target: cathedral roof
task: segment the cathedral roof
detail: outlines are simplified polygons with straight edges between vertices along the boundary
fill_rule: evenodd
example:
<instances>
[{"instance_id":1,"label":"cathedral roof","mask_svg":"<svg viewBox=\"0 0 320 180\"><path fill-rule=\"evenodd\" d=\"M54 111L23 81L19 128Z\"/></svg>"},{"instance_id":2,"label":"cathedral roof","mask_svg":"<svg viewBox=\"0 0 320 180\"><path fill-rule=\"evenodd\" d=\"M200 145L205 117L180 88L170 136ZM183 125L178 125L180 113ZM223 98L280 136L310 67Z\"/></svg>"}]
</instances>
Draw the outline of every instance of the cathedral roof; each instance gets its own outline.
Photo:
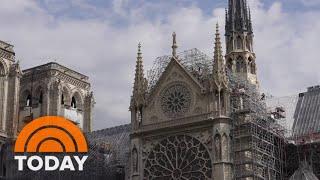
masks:
<instances>
[{"instance_id":1,"label":"cathedral roof","mask_svg":"<svg viewBox=\"0 0 320 180\"><path fill-rule=\"evenodd\" d=\"M127 162L129 157L130 137L131 128L131 124L125 124L127 125L123 125L104 129L96 131L91 132L86 134L87 139L92 149L93 148L99 148L99 152L104 151L109 157L110 162L116 162L118 166L119 165L125 165Z\"/></svg>"},{"instance_id":2,"label":"cathedral roof","mask_svg":"<svg viewBox=\"0 0 320 180\"><path fill-rule=\"evenodd\" d=\"M294 115L294 122L292 130L293 132L293 136L298 137L304 136L310 134L316 133L320 133L320 120L319 122L320 116L319 110L320 104L320 86L317 86L313 87L309 87L307 91L308 92L300 93L299 96L296 108Z\"/></svg>"}]
</instances>

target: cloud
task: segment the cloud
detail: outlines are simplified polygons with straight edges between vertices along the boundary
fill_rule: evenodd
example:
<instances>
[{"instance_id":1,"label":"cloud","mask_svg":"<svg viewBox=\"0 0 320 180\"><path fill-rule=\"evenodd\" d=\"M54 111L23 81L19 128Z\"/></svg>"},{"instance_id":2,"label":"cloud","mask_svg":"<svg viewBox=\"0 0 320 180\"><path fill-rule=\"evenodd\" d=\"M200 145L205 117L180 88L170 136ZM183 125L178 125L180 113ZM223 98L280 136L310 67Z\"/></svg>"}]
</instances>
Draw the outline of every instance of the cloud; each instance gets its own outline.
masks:
<instances>
[{"instance_id":1,"label":"cloud","mask_svg":"<svg viewBox=\"0 0 320 180\"><path fill-rule=\"evenodd\" d=\"M320 1L318 0L299 0L306 6L319 6L320 5Z\"/></svg>"},{"instance_id":2,"label":"cloud","mask_svg":"<svg viewBox=\"0 0 320 180\"><path fill-rule=\"evenodd\" d=\"M134 1L139 5L132 5L130 0L114 0L110 7L101 5L97 6L83 1L66 1L68 12L65 12L64 7L52 6L53 10L48 10L45 5L32 1L4 0L0 8L0 20L3 25L0 29L0 39L14 44L17 58L21 60L23 69L55 60L60 63L89 76L92 84L96 100L94 124L94 129L99 129L130 122L130 116L128 109L131 94L135 64L137 44L141 40L145 70L151 67L154 60L157 56L171 53L171 32L176 31L180 51L196 47L213 57L213 44L215 23L219 21L220 27L224 27L224 9L220 8L212 9L209 14L204 12L197 4L191 3L177 5L167 1ZM318 33L320 29L319 12L308 11L297 14L293 12L284 12L281 2L275 2L267 9L261 1L251 1L250 2L252 11L255 36L254 46L257 57L258 71L262 89L276 95L284 95L296 93L304 90L306 86L317 84L320 75L318 68L317 46L320 41ZM82 13L81 18L69 12ZM55 2L47 0L49 4ZM221 35L225 31L221 29ZM59 11L59 16L55 13Z\"/></svg>"}]
</instances>

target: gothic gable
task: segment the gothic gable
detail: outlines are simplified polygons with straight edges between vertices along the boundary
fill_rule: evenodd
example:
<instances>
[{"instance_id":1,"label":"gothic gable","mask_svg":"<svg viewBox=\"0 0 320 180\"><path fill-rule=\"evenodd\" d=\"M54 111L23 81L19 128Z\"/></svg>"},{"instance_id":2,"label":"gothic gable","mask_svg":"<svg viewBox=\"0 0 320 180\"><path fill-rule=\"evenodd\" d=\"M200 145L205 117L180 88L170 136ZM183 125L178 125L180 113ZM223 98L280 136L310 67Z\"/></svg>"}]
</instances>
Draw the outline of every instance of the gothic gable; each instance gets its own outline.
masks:
<instances>
[{"instance_id":1,"label":"gothic gable","mask_svg":"<svg viewBox=\"0 0 320 180\"><path fill-rule=\"evenodd\" d=\"M198 107L198 100L201 99L201 94L204 90L203 86L199 82L196 78L195 78L173 57L170 62L154 87L151 91L148 99L146 108L144 112L144 120L143 124L149 124L156 123L162 121L167 121L171 119L174 119L191 115L203 108L204 107ZM179 89L179 92L173 92L178 89ZM182 99L179 103L179 98ZM177 112L175 113L169 113L171 112Z\"/></svg>"}]
</instances>

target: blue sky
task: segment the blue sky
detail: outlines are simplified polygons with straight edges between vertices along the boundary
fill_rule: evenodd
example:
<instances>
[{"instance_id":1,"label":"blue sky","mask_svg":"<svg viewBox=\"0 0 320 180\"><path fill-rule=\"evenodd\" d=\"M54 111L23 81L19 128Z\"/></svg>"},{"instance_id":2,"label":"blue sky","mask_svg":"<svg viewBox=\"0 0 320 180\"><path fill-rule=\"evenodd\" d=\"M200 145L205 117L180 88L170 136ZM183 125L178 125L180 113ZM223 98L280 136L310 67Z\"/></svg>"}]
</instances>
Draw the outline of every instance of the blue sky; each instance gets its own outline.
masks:
<instances>
[{"instance_id":1,"label":"blue sky","mask_svg":"<svg viewBox=\"0 0 320 180\"><path fill-rule=\"evenodd\" d=\"M16 57L21 63L23 69L53 61L60 63L89 76L96 99L93 125L95 130L130 122L128 108L132 87L137 45L141 41L146 72L151 66L156 57L170 53L171 33L176 30L179 50L180 51L193 48L197 48L213 57L213 42L214 30L216 22L220 23L220 27L224 27L224 9L228 0L85 0L1 0L0 19L2 25L0 29L0 39L15 45ZM320 60L318 55L320 38L320 0L248 0L252 11L255 37L254 42L254 50L257 57L258 73L262 91L277 96L293 95L305 90L308 86L320 84ZM221 28L221 35L225 30Z\"/></svg>"}]
</instances>

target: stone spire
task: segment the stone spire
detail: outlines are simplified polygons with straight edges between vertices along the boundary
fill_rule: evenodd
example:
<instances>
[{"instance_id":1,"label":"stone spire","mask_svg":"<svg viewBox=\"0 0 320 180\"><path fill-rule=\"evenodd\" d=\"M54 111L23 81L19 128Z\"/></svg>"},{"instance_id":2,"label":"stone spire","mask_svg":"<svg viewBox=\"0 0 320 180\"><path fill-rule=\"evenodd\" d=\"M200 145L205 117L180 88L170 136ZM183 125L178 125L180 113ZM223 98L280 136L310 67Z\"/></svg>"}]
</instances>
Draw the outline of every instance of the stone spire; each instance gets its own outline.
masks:
<instances>
[{"instance_id":1,"label":"stone spire","mask_svg":"<svg viewBox=\"0 0 320 180\"><path fill-rule=\"evenodd\" d=\"M249 82L259 88L259 85L256 69L256 58L255 54L253 50L253 42L254 36L252 28L251 16L250 9L247 4L247 0L229 0L229 5L226 17L226 28L225 32L226 52L225 58L226 60L226 66L231 73L236 77Z\"/></svg>"},{"instance_id":2,"label":"stone spire","mask_svg":"<svg viewBox=\"0 0 320 180\"><path fill-rule=\"evenodd\" d=\"M226 34L229 34L236 31L239 32L252 32L252 28L250 25L250 20L248 11L247 0L229 0L229 5L227 13L226 22Z\"/></svg>"},{"instance_id":3,"label":"stone spire","mask_svg":"<svg viewBox=\"0 0 320 180\"><path fill-rule=\"evenodd\" d=\"M216 27L215 41L214 54L214 59L213 72L213 76L217 86L221 86L224 83L226 86L226 76L225 65L223 56L221 40L219 30L219 26L217 22Z\"/></svg>"},{"instance_id":4,"label":"stone spire","mask_svg":"<svg viewBox=\"0 0 320 180\"><path fill-rule=\"evenodd\" d=\"M173 32L172 37L173 37L172 52L172 56L177 58L176 50L178 47L176 41L176 34L177 33Z\"/></svg>"},{"instance_id":5,"label":"stone spire","mask_svg":"<svg viewBox=\"0 0 320 180\"><path fill-rule=\"evenodd\" d=\"M141 43L139 43L138 46L137 58L136 63L135 76L133 90L133 96L135 103L136 106L140 106L143 105L144 101L144 96L146 92L147 88L147 81L144 75L143 63L141 49Z\"/></svg>"},{"instance_id":6,"label":"stone spire","mask_svg":"<svg viewBox=\"0 0 320 180\"><path fill-rule=\"evenodd\" d=\"M251 32L253 32L252 24L251 15L251 11L249 6L248 9L248 14L249 12L248 17L248 28L249 32L253 33Z\"/></svg>"}]
</instances>

